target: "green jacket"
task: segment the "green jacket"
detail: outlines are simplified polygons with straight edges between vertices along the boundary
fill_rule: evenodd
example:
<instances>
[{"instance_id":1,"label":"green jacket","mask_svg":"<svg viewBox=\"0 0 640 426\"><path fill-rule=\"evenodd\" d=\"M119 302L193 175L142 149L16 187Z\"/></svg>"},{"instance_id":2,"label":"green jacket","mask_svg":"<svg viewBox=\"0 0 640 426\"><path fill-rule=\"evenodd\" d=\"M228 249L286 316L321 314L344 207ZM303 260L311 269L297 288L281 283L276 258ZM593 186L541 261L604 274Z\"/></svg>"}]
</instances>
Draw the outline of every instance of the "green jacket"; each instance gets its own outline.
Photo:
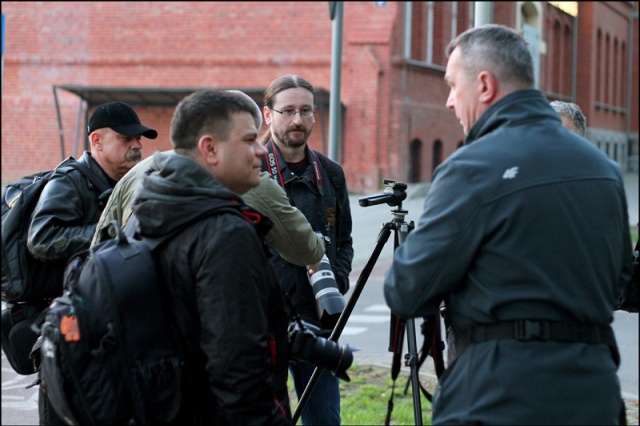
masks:
<instances>
[{"instance_id":1,"label":"green jacket","mask_svg":"<svg viewBox=\"0 0 640 426\"><path fill-rule=\"evenodd\" d=\"M291 206L284 191L273 179L268 172L262 172L259 186L241 195L245 203L271 219L275 225L265 236L266 241L276 249L285 260L300 266L310 265L319 262L325 251L324 242L322 238L314 233L309 223L303 214L296 208ZM105 232L112 220L117 219L124 228L132 213L132 203L140 176L149 169L157 170L157 165L153 161L154 156L149 156L134 167L118 182L98 222L92 243L93 245L109 237Z\"/></svg>"}]
</instances>

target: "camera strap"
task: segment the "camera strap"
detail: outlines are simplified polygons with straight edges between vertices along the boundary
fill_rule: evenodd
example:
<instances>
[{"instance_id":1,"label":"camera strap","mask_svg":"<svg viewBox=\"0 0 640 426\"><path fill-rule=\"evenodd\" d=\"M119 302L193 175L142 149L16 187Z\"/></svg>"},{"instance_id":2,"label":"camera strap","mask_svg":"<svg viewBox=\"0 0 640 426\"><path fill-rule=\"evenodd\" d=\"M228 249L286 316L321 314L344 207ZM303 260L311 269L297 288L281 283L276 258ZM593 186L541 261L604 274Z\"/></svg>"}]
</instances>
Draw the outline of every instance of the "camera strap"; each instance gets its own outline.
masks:
<instances>
[{"instance_id":1,"label":"camera strap","mask_svg":"<svg viewBox=\"0 0 640 426\"><path fill-rule=\"evenodd\" d=\"M282 158L276 144L271 137L265 147L268 151L267 158L268 170L276 181L277 181L284 190L285 184L292 179L287 177L286 183L281 171L282 169L281 162ZM324 196L322 174L320 170L318 155L311 149L307 147L309 155L308 155L307 159L312 166L314 174L316 186L321 196Z\"/></svg>"},{"instance_id":2,"label":"camera strap","mask_svg":"<svg viewBox=\"0 0 640 426\"><path fill-rule=\"evenodd\" d=\"M335 226L336 218L335 208L324 205L325 194L323 183L323 175L321 171L320 164L321 162L329 178L339 180L332 168L313 150L307 147L308 156L307 161L312 165L316 186L323 202L323 206L326 220L324 233L328 236L330 231L330 227ZM285 184L298 177L291 170L287 170L287 175L283 175L282 170L285 166L282 166L284 160L271 136L265 146L268 152L266 159L263 158L263 170L265 164L268 171L280 186L286 191ZM296 206L294 201L291 197L289 200L292 206ZM335 189L338 186L335 181L332 181Z\"/></svg>"}]
</instances>

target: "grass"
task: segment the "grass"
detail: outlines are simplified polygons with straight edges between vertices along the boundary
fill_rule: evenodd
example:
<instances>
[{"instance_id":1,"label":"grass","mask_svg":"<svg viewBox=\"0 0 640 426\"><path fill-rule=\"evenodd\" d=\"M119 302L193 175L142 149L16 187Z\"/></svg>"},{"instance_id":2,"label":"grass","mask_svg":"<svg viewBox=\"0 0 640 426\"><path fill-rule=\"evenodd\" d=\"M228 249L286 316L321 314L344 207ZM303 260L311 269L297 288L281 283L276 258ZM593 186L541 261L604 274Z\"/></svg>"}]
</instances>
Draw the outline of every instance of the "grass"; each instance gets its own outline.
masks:
<instances>
[{"instance_id":1,"label":"grass","mask_svg":"<svg viewBox=\"0 0 640 426\"><path fill-rule=\"evenodd\" d=\"M384 425L386 419L388 404L392 391L392 381L389 369L366 365L353 365L348 371L351 382L340 381L341 399L341 411L342 425ZM413 398L410 385L405 396L404 391L408 378L408 372L401 371L396 381L393 402L393 407L390 425L415 425ZM431 425L431 403L421 394L422 421L424 425ZM292 413L296 410L297 399L293 390L293 384L289 378L290 397ZM423 386L432 394L436 384L435 380L426 380L421 378ZM301 419L296 424L301 425Z\"/></svg>"}]
</instances>

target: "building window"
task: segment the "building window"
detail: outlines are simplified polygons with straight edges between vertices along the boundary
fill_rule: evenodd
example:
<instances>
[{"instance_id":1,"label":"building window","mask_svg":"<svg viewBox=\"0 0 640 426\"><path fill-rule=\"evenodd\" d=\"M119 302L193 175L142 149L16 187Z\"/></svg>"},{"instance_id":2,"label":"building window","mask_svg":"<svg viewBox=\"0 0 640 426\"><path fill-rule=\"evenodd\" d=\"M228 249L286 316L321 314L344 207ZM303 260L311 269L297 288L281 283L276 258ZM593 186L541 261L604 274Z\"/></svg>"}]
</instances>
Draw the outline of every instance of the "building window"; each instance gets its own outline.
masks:
<instances>
[{"instance_id":1,"label":"building window","mask_svg":"<svg viewBox=\"0 0 640 426\"><path fill-rule=\"evenodd\" d=\"M562 73L561 66L562 51L561 47L562 45L561 26L557 19L553 24L552 40L553 52L551 59L552 62L551 67L551 72L549 77L551 80L551 91L556 94L560 94L560 81Z\"/></svg>"},{"instance_id":2,"label":"building window","mask_svg":"<svg viewBox=\"0 0 640 426\"><path fill-rule=\"evenodd\" d=\"M596 77L596 99L601 102L603 101L603 85L602 81L604 73L603 70L604 65L604 61L602 55L603 45L602 33L599 28L597 31L597 42L596 63L600 65Z\"/></svg>"},{"instance_id":3,"label":"building window","mask_svg":"<svg viewBox=\"0 0 640 426\"><path fill-rule=\"evenodd\" d=\"M467 28L461 28L468 20L472 6L466 3L454 2L440 2L429 1L425 2L405 2L405 39L404 54L407 59L424 63L425 65L446 66L445 50L450 41Z\"/></svg>"},{"instance_id":4,"label":"building window","mask_svg":"<svg viewBox=\"0 0 640 426\"><path fill-rule=\"evenodd\" d=\"M440 163L442 162L442 143L440 140L436 140L433 145L432 160L432 174Z\"/></svg>"},{"instance_id":5,"label":"building window","mask_svg":"<svg viewBox=\"0 0 640 426\"><path fill-rule=\"evenodd\" d=\"M410 166L408 179L410 183L415 183L421 181L421 175L422 153L422 143L419 139L414 139L410 144Z\"/></svg>"},{"instance_id":6,"label":"building window","mask_svg":"<svg viewBox=\"0 0 640 426\"><path fill-rule=\"evenodd\" d=\"M609 34L606 34L605 39L605 58L604 65L605 63L604 76L604 82L603 80L604 88L604 97L603 102L607 104L611 104L610 98L611 66L611 57L610 38Z\"/></svg>"}]
</instances>

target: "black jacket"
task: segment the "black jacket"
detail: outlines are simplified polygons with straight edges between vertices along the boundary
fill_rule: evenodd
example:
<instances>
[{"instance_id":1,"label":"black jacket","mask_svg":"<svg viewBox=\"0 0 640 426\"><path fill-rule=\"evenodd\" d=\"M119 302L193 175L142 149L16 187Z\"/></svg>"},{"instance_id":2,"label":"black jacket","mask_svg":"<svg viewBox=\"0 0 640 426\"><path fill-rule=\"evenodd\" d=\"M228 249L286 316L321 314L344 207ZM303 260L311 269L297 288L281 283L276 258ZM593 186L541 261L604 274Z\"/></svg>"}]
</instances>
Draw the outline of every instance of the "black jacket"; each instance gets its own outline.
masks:
<instances>
[{"instance_id":1,"label":"black jacket","mask_svg":"<svg viewBox=\"0 0 640 426\"><path fill-rule=\"evenodd\" d=\"M419 223L395 252L392 267L385 278L384 293L392 312L401 317L418 317L436 313L441 300L447 298L447 317L458 336L471 325L517 320L544 320L578 324L607 326L613 321L613 309L622 283L628 275L630 239L628 214L620 167L585 139L563 128L559 118L539 90L521 90L504 97L489 108L471 128L465 144L437 168ZM607 345L512 340L506 339L473 344L462 352L441 378L440 391L434 402L434 423L474 422L496 424L589 422L603 424L615 424L620 404L620 392L615 363Z\"/></svg>"},{"instance_id":2,"label":"black jacket","mask_svg":"<svg viewBox=\"0 0 640 426\"><path fill-rule=\"evenodd\" d=\"M326 254L331 264L340 293L345 294L349 288L349 277L353 258L352 221L345 175L340 165L317 151L313 151L306 147L306 154L309 165L302 175L298 176L291 171L275 143L271 139L268 143L269 150L278 158L274 160L278 170L268 166L268 158L263 159L262 171L270 171L278 183L283 186L291 204L297 208L304 214L314 231L322 233L325 237L329 237L329 242L326 246ZM316 299L309 281L305 267L300 267L285 261L276 252L272 259L281 286L291 299L293 305L302 319L316 325L320 325L316 309ZM313 165L316 158L321 179L317 179Z\"/></svg>"},{"instance_id":3,"label":"black jacket","mask_svg":"<svg viewBox=\"0 0 640 426\"><path fill-rule=\"evenodd\" d=\"M73 255L89 247L98 221L107 200L97 188L85 178L81 171L68 167L62 167L57 171L42 191L34 212L29 230L28 240L27 244L30 251L35 258L58 265L61 274L68 259ZM105 187L113 188L116 182L108 177L87 151L77 160L88 166L102 182Z\"/></svg>"},{"instance_id":4,"label":"black jacket","mask_svg":"<svg viewBox=\"0 0 640 426\"><path fill-rule=\"evenodd\" d=\"M217 206L243 204L240 196L226 189L208 172L184 155L156 153L154 160L160 169L142 178L142 186L133 206L141 236L158 237L182 228L158 253L163 275L169 285L180 330L190 355L187 362L190 395L186 398L182 415L176 424L289 424L291 420L286 384L288 356L287 329L288 322L284 313L282 296L272 267L269 263L261 238L254 227L241 215L230 213L206 216L206 212Z\"/></svg>"}]
</instances>

